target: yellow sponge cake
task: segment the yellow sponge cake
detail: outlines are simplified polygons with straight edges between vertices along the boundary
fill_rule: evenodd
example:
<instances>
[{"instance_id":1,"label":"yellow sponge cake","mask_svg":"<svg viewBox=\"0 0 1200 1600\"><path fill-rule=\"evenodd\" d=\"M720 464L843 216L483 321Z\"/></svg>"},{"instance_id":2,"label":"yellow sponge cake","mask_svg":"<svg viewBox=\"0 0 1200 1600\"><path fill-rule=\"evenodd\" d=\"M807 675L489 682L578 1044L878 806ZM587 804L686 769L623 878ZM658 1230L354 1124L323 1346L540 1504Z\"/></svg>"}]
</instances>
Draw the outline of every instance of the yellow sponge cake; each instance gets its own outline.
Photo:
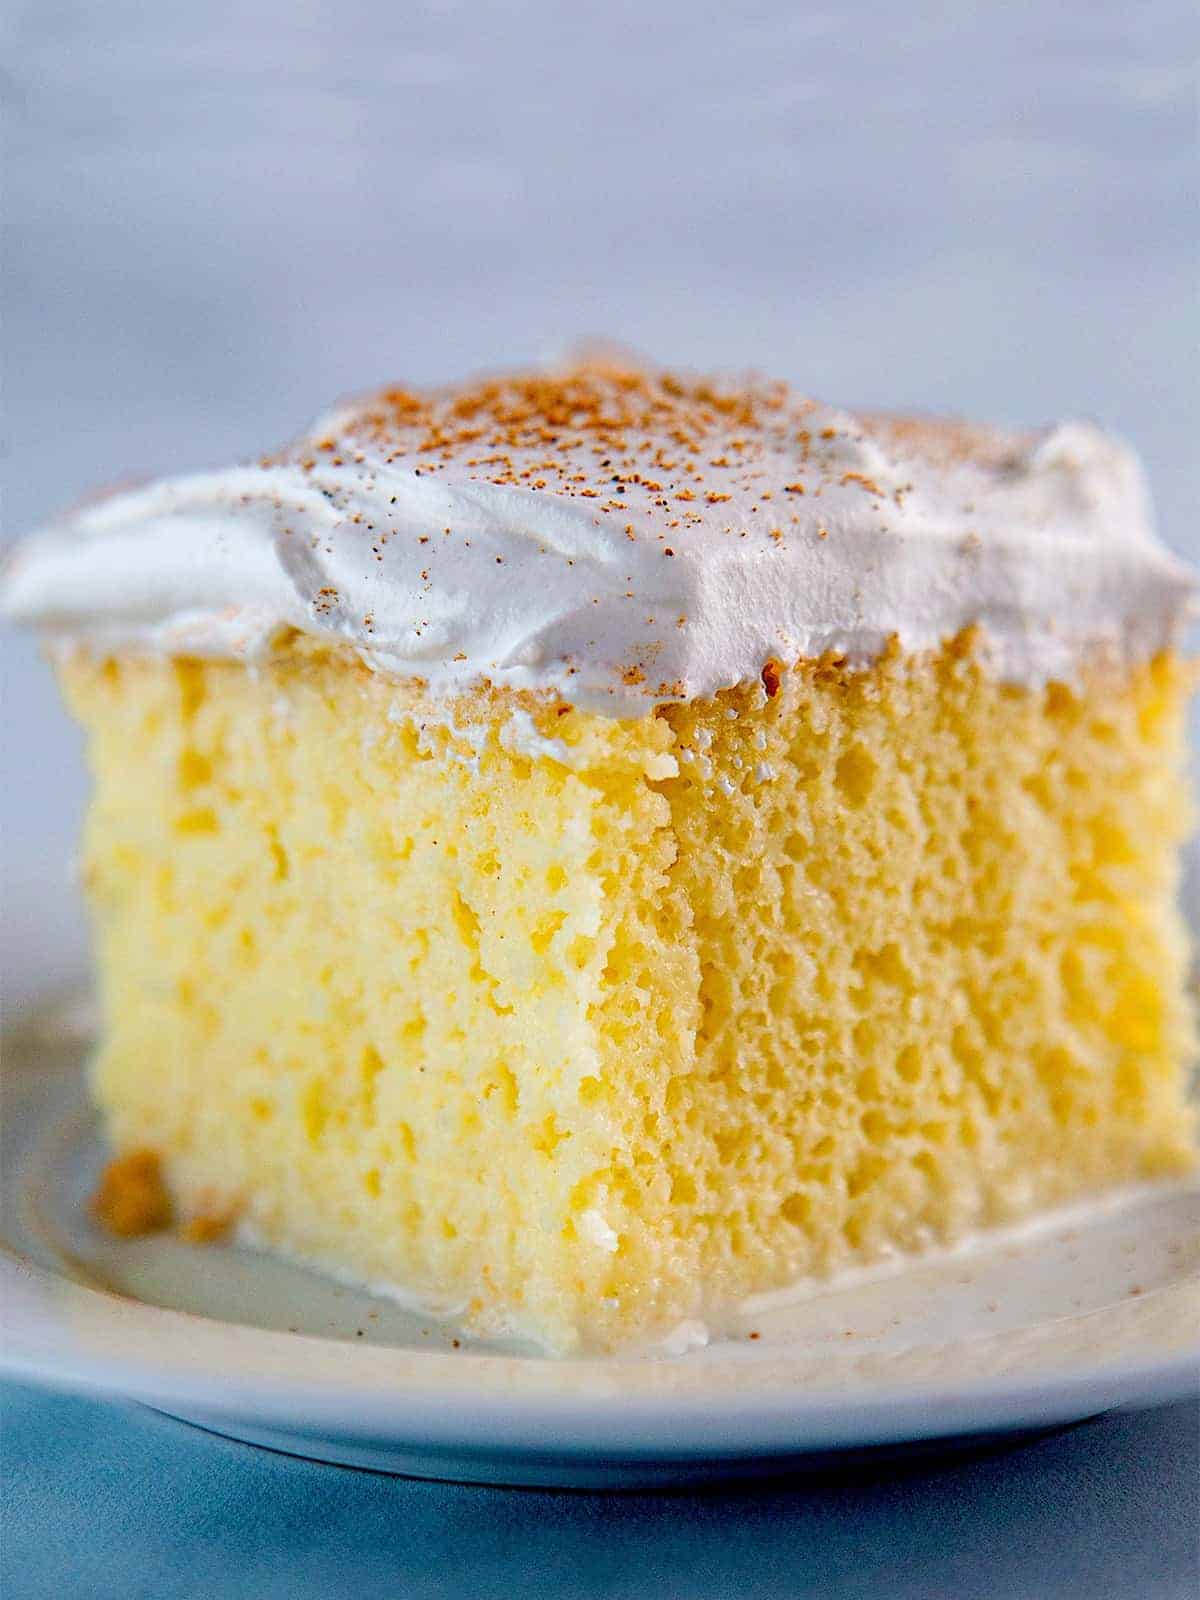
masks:
<instances>
[{"instance_id":1,"label":"yellow sponge cake","mask_svg":"<svg viewBox=\"0 0 1200 1600\"><path fill-rule=\"evenodd\" d=\"M46 629L69 703L87 731L95 787L84 852L106 1023L94 1083L115 1150L155 1155L181 1215L236 1217L246 1238L443 1311L484 1333L519 1333L558 1353L657 1339L685 1320L717 1327L746 1294L936 1241L1127 1181L1184 1170L1195 1157L1183 932L1174 907L1177 850L1189 823L1183 714L1193 675L1175 645L1192 580L1151 534L1137 464L1090 424L1024 434L833 412L761 381L725 383L593 365L419 395L394 389L338 411L277 457L100 501L24 547L7 574L7 608Z\"/></svg>"}]
</instances>

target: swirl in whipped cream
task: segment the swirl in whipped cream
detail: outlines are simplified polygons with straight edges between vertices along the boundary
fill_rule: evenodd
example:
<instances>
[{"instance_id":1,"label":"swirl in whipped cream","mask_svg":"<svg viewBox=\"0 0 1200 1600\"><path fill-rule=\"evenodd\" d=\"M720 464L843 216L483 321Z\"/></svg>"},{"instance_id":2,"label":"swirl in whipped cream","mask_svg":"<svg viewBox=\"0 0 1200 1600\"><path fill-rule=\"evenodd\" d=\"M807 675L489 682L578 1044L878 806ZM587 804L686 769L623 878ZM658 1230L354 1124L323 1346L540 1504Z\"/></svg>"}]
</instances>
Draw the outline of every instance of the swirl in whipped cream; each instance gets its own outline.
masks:
<instances>
[{"instance_id":1,"label":"swirl in whipped cream","mask_svg":"<svg viewBox=\"0 0 1200 1600\"><path fill-rule=\"evenodd\" d=\"M834 652L865 662L896 635L905 649L925 649L976 623L991 671L1026 684L1071 677L1089 654L1141 661L1173 641L1195 590L1192 575L1154 536L1141 469L1128 449L1088 422L1023 433L833 411L766 381L722 383L589 364L562 372L483 380L423 396L392 389L335 412L289 449L254 465L166 480L91 504L19 547L7 570L2 601L9 615L97 648L253 659L289 628L348 643L378 671L422 679L439 694L481 682L547 692L608 715L635 716L664 701L703 696L758 675L768 657L788 662Z\"/></svg>"}]
</instances>

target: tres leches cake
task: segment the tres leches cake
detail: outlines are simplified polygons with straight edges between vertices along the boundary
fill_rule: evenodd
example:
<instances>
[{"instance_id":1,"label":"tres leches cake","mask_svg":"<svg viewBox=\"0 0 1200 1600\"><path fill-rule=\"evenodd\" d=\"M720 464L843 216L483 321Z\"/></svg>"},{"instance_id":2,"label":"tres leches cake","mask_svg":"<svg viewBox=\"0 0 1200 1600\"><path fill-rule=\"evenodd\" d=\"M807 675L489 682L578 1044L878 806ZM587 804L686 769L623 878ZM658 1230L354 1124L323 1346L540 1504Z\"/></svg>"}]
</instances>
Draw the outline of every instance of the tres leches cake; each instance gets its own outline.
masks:
<instances>
[{"instance_id":1,"label":"tres leches cake","mask_svg":"<svg viewBox=\"0 0 1200 1600\"><path fill-rule=\"evenodd\" d=\"M1189 822L1183 723L1192 674L1177 649L1194 582L1153 534L1140 468L1123 446L1085 422L1030 433L831 410L766 380L727 382L588 363L426 393L391 388L333 413L296 444L253 465L165 481L93 503L21 547L6 574L7 611L44 629L69 703L87 731L94 784L83 868L95 924L105 1027L93 1082L115 1151L160 1164L178 1215L231 1218L260 1245L442 1310L483 1334L517 1333L559 1353L653 1341L681 1324L716 1323L749 1293L917 1248L1193 1162L1184 934L1174 906L1178 849Z\"/></svg>"}]
</instances>

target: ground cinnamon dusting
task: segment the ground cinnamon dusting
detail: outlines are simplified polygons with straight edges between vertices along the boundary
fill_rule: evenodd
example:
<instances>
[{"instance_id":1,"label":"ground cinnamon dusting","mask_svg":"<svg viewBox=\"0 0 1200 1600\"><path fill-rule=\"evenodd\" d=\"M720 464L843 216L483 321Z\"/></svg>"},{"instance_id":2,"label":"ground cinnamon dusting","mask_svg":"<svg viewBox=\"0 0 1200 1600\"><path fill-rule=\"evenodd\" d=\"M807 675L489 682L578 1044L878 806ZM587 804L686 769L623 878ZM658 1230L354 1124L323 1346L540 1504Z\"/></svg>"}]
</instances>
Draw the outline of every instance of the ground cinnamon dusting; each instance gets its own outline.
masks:
<instances>
[{"instance_id":1,"label":"ground cinnamon dusting","mask_svg":"<svg viewBox=\"0 0 1200 1600\"><path fill-rule=\"evenodd\" d=\"M1009 436L959 423L875 413L819 427L820 407L784 383L753 376L714 380L635 364L620 355L592 356L561 368L471 379L460 385L420 392L393 386L342 409L318 444L303 439L263 465L288 464L312 476L337 509L339 489L321 480L331 460L396 464L418 477L491 484L589 502L588 513L596 529L611 519L629 541L670 538L663 555L687 557L687 531L700 527L783 554L785 533L806 527L821 543L838 541L839 522L797 514L764 526L761 510L775 486L780 496L814 502L852 487L900 505L909 486L882 488L883 467L874 476L853 468L854 453L863 442L944 464L969 458L1000 468L1015 448ZM412 539L429 546L431 535L399 520L393 527L370 525L366 534L379 561L389 540ZM343 601L334 587L323 587L310 598L318 618L336 617ZM471 551L472 540L447 525L436 544L443 551ZM539 554L573 568L577 558L546 537ZM713 509L728 506L728 521L718 530L711 527ZM486 558L501 582L505 558L492 552ZM432 624L418 612L411 623L420 638ZM659 692L647 671L645 693L651 698ZM422 584L435 583L432 567L421 569ZM640 598L631 585L625 598Z\"/></svg>"},{"instance_id":2,"label":"ground cinnamon dusting","mask_svg":"<svg viewBox=\"0 0 1200 1600\"><path fill-rule=\"evenodd\" d=\"M621 360L591 359L563 369L475 379L457 387L418 394L398 387L383 390L348 408L317 447L305 440L279 456L307 473L321 470L320 455L361 461L372 451L389 463L420 455L419 473L435 476L450 466L476 480L593 500L609 495L596 509L598 518L621 505L619 497L638 490L654 496L653 507L666 511L702 498L710 507L762 494L768 459L792 453L798 465L838 482L835 456L826 461L810 430L795 425L816 407L783 383L754 377L728 383L635 366ZM790 493L805 494L804 482L787 484ZM819 440L836 441L836 430L824 429Z\"/></svg>"}]
</instances>

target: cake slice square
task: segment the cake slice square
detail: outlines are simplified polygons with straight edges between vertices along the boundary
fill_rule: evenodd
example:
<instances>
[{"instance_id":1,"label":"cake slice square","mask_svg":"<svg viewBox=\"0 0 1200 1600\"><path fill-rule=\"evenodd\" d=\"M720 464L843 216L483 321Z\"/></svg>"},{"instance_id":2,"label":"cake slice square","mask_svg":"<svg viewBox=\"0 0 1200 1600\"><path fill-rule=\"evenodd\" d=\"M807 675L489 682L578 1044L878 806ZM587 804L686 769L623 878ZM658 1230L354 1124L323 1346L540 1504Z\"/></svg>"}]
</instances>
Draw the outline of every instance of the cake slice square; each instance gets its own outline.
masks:
<instances>
[{"instance_id":1,"label":"cake slice square","mask_svg":"<svg viewBox=\"0 0 1200 1600\"><path fill-rule=\"evenodd\" d=\"M1021 528L1045 443L937 432L918 447L902 425L839 422L764 393L598 370L418 400L398 392L333 421L280 460L97 508L71 536L47 535L10 577L10 604L48 627L67 700L86 730L95 787L83 853L106 1026L93 1081L115 1151L157 1156L179 1215L231 1219L246 1239L449 1315L482 1334L522 1336L555 1353L615 1349L725 1325L746 1295L939 1242L1118 1184L1184 1172L1195 1159L1184 933L1175 905L1179 848L1190 822L1184 723L1193 674L1172 639L1188 580L1158 546L1099 547L1103 614L1083 640L1044 615L1065 602L1047 575L1063 551L1013 553L1006 528L982 580L969 529L888 543L918 464L939 485L971 473ZM211 560L201 605L166 609L164 571L191 545ZM106 608L86 582L89 559L117 560L135 533L139 579ZM838 618L850 582L875 583L851 626ZM481 563L532 569L479 591ZM862 519L892 565L871 579ZM921 612L917 590L935 569L946 593ZM892 626L898 593L909 594L914 626Z\"/></svg>"}]
</instances>

